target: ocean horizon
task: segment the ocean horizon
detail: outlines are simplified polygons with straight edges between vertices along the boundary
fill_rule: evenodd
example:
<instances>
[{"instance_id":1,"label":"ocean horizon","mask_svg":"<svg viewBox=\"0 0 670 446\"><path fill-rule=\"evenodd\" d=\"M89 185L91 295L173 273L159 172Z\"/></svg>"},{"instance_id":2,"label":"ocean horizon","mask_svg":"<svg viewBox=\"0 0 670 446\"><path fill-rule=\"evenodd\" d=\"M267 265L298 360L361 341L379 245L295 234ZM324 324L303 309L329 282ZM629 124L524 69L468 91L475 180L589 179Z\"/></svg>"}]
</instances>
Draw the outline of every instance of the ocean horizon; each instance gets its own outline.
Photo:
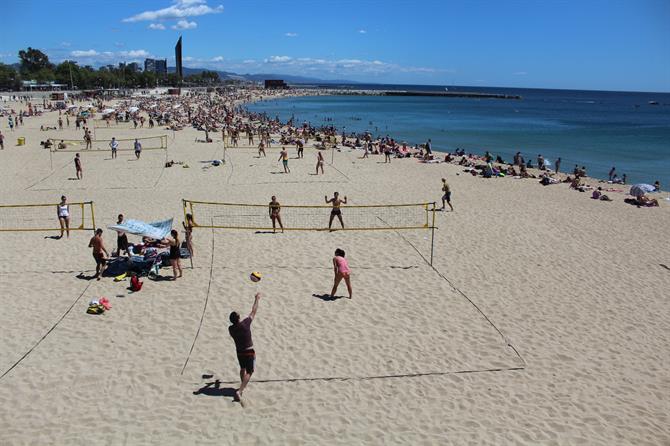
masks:
<instances>
[{"instance_id":1,"label":"ocean horizon","mask_svg":"<svg viewBox=\"0 0 670 446\"><path fill-rule=\"evenodd\" d=\"M464 86L357 84L330 84L319 86L325 89L436 91L458 91L520 95L522 100L443 97L406 97L343 95L296 97L258 101L247 109L286 121L293 117L296 123L309 122L313 125L332 125L348 133L369 131L375 136L388 136L413 144L423 143L430 138L435 149L441 151L454 151L458 148L481 155L487 150L509 162L518 150L535 165L539 153L552 164L561 156L561 172L571 172L575 165L585 166L590 177L606 179L611 168L615 166L617 175L627 174L628 184L659 181L666 190L670 182L670 93L480 87Z\"/></svg>"}]
</instances>

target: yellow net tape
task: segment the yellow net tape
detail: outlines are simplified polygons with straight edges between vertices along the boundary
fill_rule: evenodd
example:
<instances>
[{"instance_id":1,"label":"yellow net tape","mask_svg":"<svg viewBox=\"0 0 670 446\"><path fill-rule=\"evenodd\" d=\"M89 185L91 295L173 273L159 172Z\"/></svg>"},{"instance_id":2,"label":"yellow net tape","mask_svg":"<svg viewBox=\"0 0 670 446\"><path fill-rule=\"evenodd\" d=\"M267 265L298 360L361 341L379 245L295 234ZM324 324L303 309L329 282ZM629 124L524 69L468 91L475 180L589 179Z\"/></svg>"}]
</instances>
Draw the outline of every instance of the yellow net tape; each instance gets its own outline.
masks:
<instances>
[{"instance_id":1,"label":"yellow net tape","mask_svg":"<svg viewBox=\"0 0 670 446\"><path fill-rule=\"evenodd\" d=\"M62 140L52 138L54 145L51 150L54 152L62 152L111 151L110 143L111 139L91 140L91 146L87 149L86 140ZM134 151L134 143L136 139L140 142L143 150L166 150L168 147L168 139L167 135L159 135L161 136L121 139L115 139L118 143L118 151ZM58 149L58 146L61 141L65 144L65 149Z\"/></svg>"},{"instance_id":2,"label":"yellow net tape","mask_svg":"<svg viewBox=\"0 0 670 446\"><path fill-rule=\"evenodd\" d=\"M434 226L435 203L416 203L414 204L352 205L342 205L339 209L339 215L344 223L344 230L379 230L402 229L429 229ZM254 230L272 230L269 205L211 202L183 200L184 214L192 214L196 228L245 229ZM328 230L331 216L333 216L332 229L342 230L337 211L333 212L332 205L310 205L306 206L290 205L281 205L279 213L285 230ZM275 226L279 229L279 223Z\"/></svg>"},{"instance_id":3,"label":"yellow net tape","mask_svg":"<svg viewBox=\"0 0 670 446\"><path fill-rule=\"evenodd\" d=\"M49 204L12 204L0 205L0 232L43 231L55 231L60 230L60 222L58 216L58 204L53 203ZM87 202L69 203L69 224L70 230L95 230L95 220L94 205L92 201Z\"/></svg>"}]
</instances>

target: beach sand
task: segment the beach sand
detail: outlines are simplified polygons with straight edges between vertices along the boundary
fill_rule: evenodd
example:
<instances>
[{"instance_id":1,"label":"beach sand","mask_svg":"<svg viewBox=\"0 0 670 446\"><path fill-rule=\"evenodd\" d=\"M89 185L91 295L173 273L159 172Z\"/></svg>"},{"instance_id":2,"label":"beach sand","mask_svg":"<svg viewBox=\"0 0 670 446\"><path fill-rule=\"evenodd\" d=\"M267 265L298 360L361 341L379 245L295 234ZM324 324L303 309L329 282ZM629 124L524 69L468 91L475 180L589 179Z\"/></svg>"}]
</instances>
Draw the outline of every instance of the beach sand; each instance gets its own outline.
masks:
<instances>
[{"instance_id":1,"label":"beach sand","mask_svg":"<svg viewBox=\"0 0 670 446\"><path fill-rule=\"evenodd\" d=\"M278 145L260 160L252 149L228 149L224 166L212 167L205 161L224 157L219 133L212 144L194 142L203 132L132 129L127 125L96 131L98 139L169 134L168 159L188 163L164 169L165 153L145 151L138 162L130 151L111 161L109 153L83 153L84 180L74 180L73 153L53 153L53 171L39 140L81 137L72 124L70 130L40 132L40 124L55 125L58 112L49 112L11 133L2 119L5 148L0 154L1 203L56 203L64 193L70 202L94 200L96 221L110 250L115 247L115 234L106 228L119 214L143 220L182 219L181 199L264 204L275 194L282 204L320 204L337 189L352 205L440 201L441 177L449 179L455 212L438 212L433 269L428 263L431 231L290 232L276 235L246 231L195 229L193 268L184 260L184 277L175 282L146 280L142 292L129 294L127 282L85 280L95 268L87 245L91 231L74 231L69 239L51 240L57 232L0 232L4 261L0 263L0 380L0 444L393 444L670 445L670 304L667 296L670 285L670 203L662 199L661 207L639 209L623 202L626 193L609 193L614 202L595 201L563 184L541 187L536 180L474 178L454 164L422 164L411 158L384 165L382 155L363 159L349 148L326 156L325 176L314 176L315 150L307 146L304 160L290 159L291 175L277 174ZM227 332L229 311L249 312L256 290L263 294L253 331L258 367L244 396L244 407L232 400L240 376L233 343ZM323 300L332 285L332 254L337 247L345 249L352 269L354 299ZM89 300L107 296L114 308L100 316L85 314ZM259 285L247 280L251 270L264 274ZM26 136L27 146L14 146L18 136Z\"/></svg>"}]
</instances>

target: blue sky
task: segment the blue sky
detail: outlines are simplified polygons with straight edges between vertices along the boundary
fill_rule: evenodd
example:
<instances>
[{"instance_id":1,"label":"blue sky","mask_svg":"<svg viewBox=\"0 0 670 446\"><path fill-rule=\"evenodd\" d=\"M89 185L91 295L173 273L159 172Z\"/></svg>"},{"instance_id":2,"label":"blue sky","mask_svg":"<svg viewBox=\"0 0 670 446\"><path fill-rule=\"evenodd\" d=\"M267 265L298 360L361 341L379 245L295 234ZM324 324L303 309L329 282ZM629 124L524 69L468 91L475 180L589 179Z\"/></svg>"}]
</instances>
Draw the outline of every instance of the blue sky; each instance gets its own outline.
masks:
<instances>
[{"instance_id":1,"label":"blue sky","mask_svg":"<svg viewBox=\"0 0 670 446\"><path fill-rule=\"evenodd\" d=\"M173 47L179 35L184 35L184 66L212 68L241 73L282 73L330 79L348 79L366 82L650 91L670 91L670 0L565 0L561 1L491 0L450 1L350 0L329 1L307 0L244 1L210 0L96 0L48 1L24 0L4 2L0 62L15 63L20 49L30 46L44 50L54 62L72 58L82 64L96 65L144 59L149 56L167 58L170 65L174 64Z\"/></svg>"}]
</instances>

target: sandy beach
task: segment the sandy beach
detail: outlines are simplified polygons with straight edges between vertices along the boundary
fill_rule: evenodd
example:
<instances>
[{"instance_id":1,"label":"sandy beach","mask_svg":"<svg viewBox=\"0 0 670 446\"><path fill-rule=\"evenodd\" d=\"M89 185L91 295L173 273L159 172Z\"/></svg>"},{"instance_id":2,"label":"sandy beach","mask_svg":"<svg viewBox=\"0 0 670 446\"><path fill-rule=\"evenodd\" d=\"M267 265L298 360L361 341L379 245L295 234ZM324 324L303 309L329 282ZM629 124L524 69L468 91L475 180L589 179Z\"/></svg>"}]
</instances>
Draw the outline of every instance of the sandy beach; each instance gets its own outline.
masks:
<instances>
[{"instance_id":1,"label":"sandy beach","mask_svg":"<svg viewBox=\"0 0 670 446\"><path fill-rule=\"evenodd\" d=\"M168 135L167 159L183 163L166 168L164 151L145 151L139 161L128 151L111 160L108 151L82 154L84 178L76 181L72 152L50 154L38 144L45 139L81 139L81 130L40 131L40 125L57 125L58 111L26 119L23 127L10 131L2 117L5 150L0 152L1 204L57 203L63 194L71 202L94 201L96 221L111 252L117 235L107 228L119 215L147 221L173 218L181 231L182 199L266 205L274 194L283 205L319 205L335 191L348 196L350 205L440 202L442 177L452 186L454 211L437 213L433 267L429 266L430 230L266 233L195 228L193 268L183 259L184 277L172 282L146 279L141 293L128 293L128 281L88 280L96 268L88 244L92 231L73 231L69 239L52 239L58 232L0 232L4 261L0 263L0 445L283 444L670 445L670 252L670 204L667 193L654 194L661 206L642 209L623 202L627 192L608 192L613 202L597 201L562 184L543 187L534 179L472 177L456 164L423 164L412 158L383 163L383 154L361 159L362 152L346 148L326 155L325 175L313 175L317 150L308 143L302 160L289 145L291 174L280 173L279 144L267 149L267 158L258 158L255 148L223 148L219 131L210 143L195 142L205 134L190 128L173 132L160 127L135 129L129 124L96 129L96 140ZM258 367L244 395L244 407L232 400L240 376L233 342L228 333L228 314L235 309L246 316L258 290L264 295L252 327ZM352 271L354 299L322 299L332 285L332 258L335 248L345 249ZM113 307L103 315L86 314L88 301L105 296ZM264 274L259 285L247 279L252 270ZM207 161L224 158L225 163L217 168ZM18 137L26 137L26 146L15 146ZM11 215L0 215L3 226Z\"/></svg>"}]
</instances>

